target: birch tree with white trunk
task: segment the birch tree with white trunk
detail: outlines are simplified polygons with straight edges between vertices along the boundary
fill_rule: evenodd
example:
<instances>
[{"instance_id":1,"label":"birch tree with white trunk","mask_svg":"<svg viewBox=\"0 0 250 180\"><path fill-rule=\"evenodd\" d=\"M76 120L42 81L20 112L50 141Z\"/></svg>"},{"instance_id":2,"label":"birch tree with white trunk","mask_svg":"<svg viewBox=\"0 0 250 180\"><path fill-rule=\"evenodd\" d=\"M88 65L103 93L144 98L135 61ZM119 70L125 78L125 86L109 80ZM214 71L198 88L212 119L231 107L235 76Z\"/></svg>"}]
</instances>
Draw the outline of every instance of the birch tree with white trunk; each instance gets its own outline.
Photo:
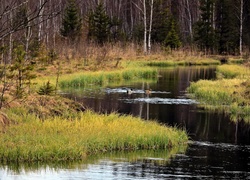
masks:
<instances>
[{"instance_id":1,"label":"birch tree with white trunk","mask_svg":"<svg viewBox=\"0 0 250 180\"><path fill-rule=\"evenodd\" d=\"M143 14L144 28L144 55L148 54L147 53L147 15L146 4L146 0L143 0Z\"/></svg>"},{"instance_id":2,"label":"birch tree with white trunk","mask_svg":"<svg viewBox=\"0 0 250 180\"><path fill-rule=\"evenodd\" d=\"M149 26L148 41L148 54L152 53L151 52L151 35L152 29L153 15L154 1L155 0L151 0L150 7L150 17Z\"/></svg>"}]
</instances>

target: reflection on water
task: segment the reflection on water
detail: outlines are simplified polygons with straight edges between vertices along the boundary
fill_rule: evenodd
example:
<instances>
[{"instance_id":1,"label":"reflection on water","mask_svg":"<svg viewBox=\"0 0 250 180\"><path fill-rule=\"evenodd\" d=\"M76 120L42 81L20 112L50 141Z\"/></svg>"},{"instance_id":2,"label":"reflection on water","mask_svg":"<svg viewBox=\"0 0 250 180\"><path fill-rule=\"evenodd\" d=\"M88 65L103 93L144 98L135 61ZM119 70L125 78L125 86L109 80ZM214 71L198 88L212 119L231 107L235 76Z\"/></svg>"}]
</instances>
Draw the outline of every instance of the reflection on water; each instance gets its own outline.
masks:
<instances>
[{"instance_id":1,"label":"reflection on water","mask_svg":"<svg viewBox=\"0 0 250 180\"><path fill-rule=\"evenodd\" d=\"M84 162L77 164L45 165L43 166L39 165L32 167L27 166L23 167L22 165L18 167L18 171L13 171L7 170L7 166L0 169L0 179L6 180L10 179L25 179L29 180L34 179L49 179L53 180L66 179L87 179L91 180L114 179L125 179L129 180L140 179L217 179L246 179L250 177L249 165L250 159L249 153L250 147L249 145L244 146L242 145L220 144L208 142L195 141L190 144L188 149L185 154L176 153L180 150L166 151L152 151L126 152L113 153L91 157ZM186 150L184 148L181 152Z\"/></svg>"},{"instance_id":2,"label":"reflection on water","mask_svg":"<svg viewBox=\"0 0 250 180\"><path fill-rule=\"evenodd\" d=\"M187 150L181 150L185 154L179 153L179 150L171 152L161 151L155 151L144 153L121 153L104 155L90 159L85 162L62 166L49 165L45 166L37 165L35 169L27 170L22 166L18 166L18 171L12 170L10 166L3 166L0 169L0 179L89 179L195 179L250 179L250 126L242 122L235 123L229 120L229 116L224 113L216 112L209 112L198 107L197 102L186 97L186 89L192 81L196 81L200 79L215 79L215 68L191 67L187 68L175 68L159 70L159 77L156 82L127 82L119 86L111 86L103 89L99 88L88 87L84 89L77 89L65 90L66 96L82 103L97 112L111 112L115 111L122 114L130 114L146 119L156 119L161 123L186 129L189 134L191 140ZM145 94L145 89L152 89L151 94ZM128 94L127 89L132 89L134 93Z\"/></svg>"},{"instance_id":3,"label":"reflection on water","mask_svg":"<svg viewBox=\"0 0 250 180\"><path fill-rule=\"evenodd\" d=\"M20 165L18 164L14 164L6 166L2 166L0 169L0 179L35 179L79 179L108 179L119 178L124 179L125 177L129 179L148 177L154 177L153 168L156 168L158 166L167 166L177 153L182 153L186 151L187 146L183 146L178 149L166 150L148 151L124 152L116 152L112 153L93 156L88 157L87 159L80 163L51 164L47 165L39 164L24 164Z\"/></svg>"},{"instance_id":4,"label":"reflection on water","mask_svg":"<svg viewBox=\"0 0 250 180\"><path fill-rule=\"evenodd\" d=\"M124 102L129 103L141 103L158 104L183 104L181 105L188 104L194 104L199 103L194 100L188 99L181 99L165 98L160 98L156 97L152 98L147 97L145 98L126 99L123 99Z\"/></svg>"}]
</instances>

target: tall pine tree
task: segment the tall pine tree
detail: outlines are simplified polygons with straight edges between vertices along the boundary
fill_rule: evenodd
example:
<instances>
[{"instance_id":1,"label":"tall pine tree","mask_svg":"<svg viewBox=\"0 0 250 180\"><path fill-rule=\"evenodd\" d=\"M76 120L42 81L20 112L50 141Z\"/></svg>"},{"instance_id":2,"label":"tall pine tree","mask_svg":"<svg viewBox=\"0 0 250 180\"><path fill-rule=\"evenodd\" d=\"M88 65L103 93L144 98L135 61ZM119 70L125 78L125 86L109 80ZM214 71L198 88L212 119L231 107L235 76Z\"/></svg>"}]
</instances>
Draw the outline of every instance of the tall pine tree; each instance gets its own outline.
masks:
<instances>
[{"instance_id":1,"label":"tall pine tree","mask_svg":"<svg viewBox=\"0 0 250 180\"><path fill-rule=\"evenodd\" d=\"M74 41L80 36L81 32L81 27L82 25L80 16L78 12L78 7L77 9L76 1L74 0L69 0L68 3L68 4L65 10L64 15L62 22L62 26L61 31L62 36L66 37L73 41Z\"/></svg>"},{"instance_id":2,"label":"tall pine tree","mask_svg":"<svg viewBox=\"0 0 250 180\"><path fill-rule=\"evenodd\" d=\"M109 17L106 13L106 12L102 3L100 3L96 8L94 12L91 12L88 18L89 31L88 35L89 39L93 39L94 40L100 44L102 44L108 41L109 35L110 35L111 21Z\"/></svg>"},{"instance_id":3,"label":"tall pine tree","mask_svg":"<svg viewBox=\"0 0 250 180\"><path fill-rule=\"evenodd\" d=\"M164 43L164 39L165 40L169 30L169 10L166 8L162 8L161 4L157 1L155 5L155 15L153 19L152 39L152 41L159 43Z\"/></svg>"},{"instance_id":4,"label":"tall pine tree","mask_svg":"<svg viewBox=\"0 0 250 180\"><path fill-rule=\"evenodd\" d=\"M177 31L177 27L176 22L172 16L169 21L169 30L167 35L164 41L164 45L171 48L171 49L175 49L180 47L181 46L181 42L178 35Z\"/></svg>"},{"instance_id":5,"label":"tall pine tree","mask_svg":"<svg viewBox=\"0 0 250 180\"><path fill-rule=\"evenodd\" d=\"M200 0L200 7L201 15L200 20L196 23L195 30L195 40L202 51L209 51L213 53L216 46L215 26L214 18L215 16L215 0Z\"/></svg>"},{"instance_id":6,"label":"tall pine tree","mask_svg":"<svg viewBox=\"0 0 250 180\"><path fill-rule=\"evenodd\" d=\"M217 6L217 18L216 29L218 40L218 53L221 54L235 54L238 48L238 39L239 33L237 29L238 27L238 23L236 17L232 12L233 12L233 5L231 1L229 0L219 0Z\"/></svg>"}]
</instances>

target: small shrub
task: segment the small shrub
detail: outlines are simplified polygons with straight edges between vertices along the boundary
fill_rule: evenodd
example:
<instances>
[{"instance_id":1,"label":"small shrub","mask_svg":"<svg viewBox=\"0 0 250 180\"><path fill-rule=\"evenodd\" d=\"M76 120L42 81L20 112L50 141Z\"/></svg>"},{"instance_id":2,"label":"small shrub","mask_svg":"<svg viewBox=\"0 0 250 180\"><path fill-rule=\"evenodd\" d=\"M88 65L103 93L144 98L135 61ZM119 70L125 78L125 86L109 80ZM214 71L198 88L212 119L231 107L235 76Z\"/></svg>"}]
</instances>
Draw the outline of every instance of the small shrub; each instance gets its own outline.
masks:
<instances>
[{"instance_id":1,"label":"small shrub","mask_svg":"<svg viewBox=\"0 0 250 180\"><path fill-rule=\"evenodd\" d=\"M49 50L48 54L49 62L51 62L51 63L58 58L58 55L54 49L50 49L52 50Z\"/></svg>"},{"instance_id":2,"label":"small shrub","mask_svg":"<svg viewBox=\"0 0 250 180\"><path fill-rule=\"evenodd\" d=\"M38 93L40 95L52 95L54 93L55 89L50 83L48 80L47 83L40 87Z\"/></svg>"}]
</instances>

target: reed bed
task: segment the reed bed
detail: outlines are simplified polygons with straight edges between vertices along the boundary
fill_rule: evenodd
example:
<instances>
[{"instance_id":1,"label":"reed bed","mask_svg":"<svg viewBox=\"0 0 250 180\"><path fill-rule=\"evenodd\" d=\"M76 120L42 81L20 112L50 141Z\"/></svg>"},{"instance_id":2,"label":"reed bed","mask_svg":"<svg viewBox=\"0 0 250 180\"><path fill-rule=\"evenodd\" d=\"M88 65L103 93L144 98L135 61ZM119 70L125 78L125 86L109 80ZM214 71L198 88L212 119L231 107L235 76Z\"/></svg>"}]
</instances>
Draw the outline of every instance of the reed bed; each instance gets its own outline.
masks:
<instances>
[{"instance_id":1,"label":"reed bed","mask_svg":"<svg viewBox=\"0 0 250 180\"><path fill-rule=\"evenodd\" d=\"M213 81L207 80L201 80L197 82L192 82L188 90L192 98L196 98L202 105L208 108L218 109L222 109L230 114L232 120L234 121L243 120L248 123L250 123L250 82L249 78L250 76L250 72L247 67L242 66L238 65L225 65L217 67L217 75L218 79Z\"/></svg>"},{"instance_id":2,"label":"reed bed","mask_svg":"<svg viewBox=\"0 0 250 180\"><path fill-rule=\"evenodd\" d=\"M5 132L1 134L0 143L0 160L3 162L34 162L39 161L43 162L52 161L79 160L83 159L87 156L92 154L104 152L128 150L151 149L168 149L172 147L176 147L187 143L188 139L186 132L175 128L171 128L161 125L154 121L144 121L138 118L130 116L123 116L113 113L109 115L100 115L87 110L86 112L80 114L79 118L65 119L57 117L42 121L26 112L22 114L23 121L19 120L16 124L8 127Z\"/></svg>"},{"instance_id":3,"label":"reed bed","mask_svg":"<svg viewBox=\"0 0 250 180\"><path fill-rule=\"evenodd\" d=\"M136 68L132 69L130 69L117 71L105 72L90 72L85 74L83 73L76 73L71 75L63 76L61 78L60 83L60 87L64 88L65 87L84 87L90 85L95 85L102 86L106 84L113 83L118 83L122 81L127 80L145 79L156 78L158 73L156 69L150 68L144 68L142 69Z\"/></svg>"}]
</instances>

